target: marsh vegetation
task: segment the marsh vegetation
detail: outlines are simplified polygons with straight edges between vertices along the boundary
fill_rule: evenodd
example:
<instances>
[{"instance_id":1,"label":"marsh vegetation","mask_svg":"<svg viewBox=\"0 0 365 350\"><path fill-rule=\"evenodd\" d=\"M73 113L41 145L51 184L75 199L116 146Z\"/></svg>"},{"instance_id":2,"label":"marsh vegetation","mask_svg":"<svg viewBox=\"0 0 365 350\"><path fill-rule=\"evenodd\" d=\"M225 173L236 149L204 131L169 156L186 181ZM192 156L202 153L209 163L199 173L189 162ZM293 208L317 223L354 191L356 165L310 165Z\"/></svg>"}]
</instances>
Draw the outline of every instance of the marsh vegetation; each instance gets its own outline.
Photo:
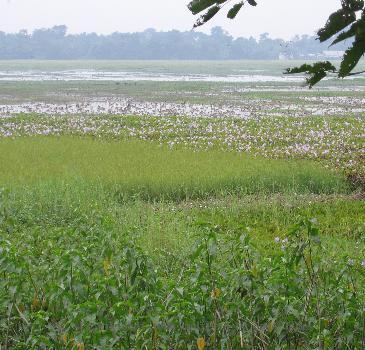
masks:
<instances>
[{"instance_id":1,"label":"marsh vegetation","mask_svg":"<svg viewBox=\"0 0 365 350\"><path fill-rule=\"evenodd\" d=\"M28 81L1 80L0 85L0 274L0 345L6 349L358 349L364 348L365 207L364 196L365 118L362 77L339 86L338 82L329 80L309 92L294 80L281 82L259 81L236 82L188 81ZM190 62L167 65L178 76L201 69ZM236 62L228 70L247 70L246 76L258 75L254 63ZM91 62L79 62L75 69L87 66L97 70L114 65L117 71L127 63L105 62L93 68ZM71 63L53 62L49 69L39 62L30 62L29 66L61 71ZM156 69L159 63L128 63L131 71ZM267 76L280 76L281 63L267 62ZM230 76L220 62L212 63L211 75ZM0 69L14 72L19 66L2 62Z\"/></svg>"}]
</instances>

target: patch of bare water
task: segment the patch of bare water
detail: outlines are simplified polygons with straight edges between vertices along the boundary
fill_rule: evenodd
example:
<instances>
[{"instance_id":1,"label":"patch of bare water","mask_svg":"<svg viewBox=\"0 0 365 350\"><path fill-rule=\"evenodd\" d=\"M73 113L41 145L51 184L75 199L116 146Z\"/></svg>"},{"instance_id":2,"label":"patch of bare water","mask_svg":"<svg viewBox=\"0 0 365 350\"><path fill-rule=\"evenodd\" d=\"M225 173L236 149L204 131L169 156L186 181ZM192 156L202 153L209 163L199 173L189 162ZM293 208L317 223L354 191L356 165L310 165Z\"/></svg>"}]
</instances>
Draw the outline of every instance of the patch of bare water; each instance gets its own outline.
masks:
<instances>
[{"instance_id":1,"label":"patch of bare water","mask_svg":"<svg viewBox=\"0 0 365 350\"><path fill-rule=\"evenodd\" d=\"M246 70L247 74L226 75L204 74L185 74L155 73L120 71L107 71L85 70L47 71L41 71L29 70L27 71L0 71L0 81L145 81L168 82L228 82L238 83L263 82L299 82L303 80L303 77L297 76L273 75L257 74L259 71L252 71Z\"/></svg>"}]
</instances>

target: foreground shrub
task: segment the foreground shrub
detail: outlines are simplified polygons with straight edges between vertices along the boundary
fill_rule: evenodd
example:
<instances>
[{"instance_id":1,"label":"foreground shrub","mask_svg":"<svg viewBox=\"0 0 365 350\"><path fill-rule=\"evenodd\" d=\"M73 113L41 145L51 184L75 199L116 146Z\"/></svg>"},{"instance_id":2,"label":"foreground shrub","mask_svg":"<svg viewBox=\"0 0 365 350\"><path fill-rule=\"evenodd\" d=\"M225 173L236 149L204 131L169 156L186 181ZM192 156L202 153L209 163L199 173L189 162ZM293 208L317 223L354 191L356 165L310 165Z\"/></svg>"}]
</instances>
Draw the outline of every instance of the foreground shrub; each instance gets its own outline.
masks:
<instances>
[{"instance_id":1,"label":"foreground shrub","mask_svg":"<svg viewBox=\"0 0 365 350\"><path fill-rule=\"evenodd\" d=\"M294 227L285 238L276 238L270 253L264 253L252 244L248 230L243 228L224 233L219 227L206 223L198 223L203 234L188 259L183 261L165 252L161 264L154 263L134 242L131 234L122 235L113 231L107 218L101 219L98 225L82 226L77 228L31 229L25 233L11 231L11 214L3 207L0 211L0 345L6 349L197 349L327 349L364 348L365 336L364 294L363 290L365 263L351 259L335 260L321 244L314 220L304 220Z\"/></svg>"}]
</instances>

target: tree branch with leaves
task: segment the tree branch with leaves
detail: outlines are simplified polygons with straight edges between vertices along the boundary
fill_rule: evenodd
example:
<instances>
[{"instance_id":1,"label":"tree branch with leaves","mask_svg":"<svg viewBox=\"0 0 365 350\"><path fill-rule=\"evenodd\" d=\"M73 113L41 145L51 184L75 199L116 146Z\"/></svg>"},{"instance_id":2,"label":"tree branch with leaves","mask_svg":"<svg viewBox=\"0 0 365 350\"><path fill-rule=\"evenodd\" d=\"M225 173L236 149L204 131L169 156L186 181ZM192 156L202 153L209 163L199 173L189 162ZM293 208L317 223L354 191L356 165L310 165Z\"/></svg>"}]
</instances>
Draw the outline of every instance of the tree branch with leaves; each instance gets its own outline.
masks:
<instances>
[{"instance_id":1,"label":"tree branch with leaves","mask_svg":"<svg viewBox=\"0 0 365 350\"><path fill-rule=\"evenodd\" d=\"M352 72L365 53L365 9L364 0L341 0L341 8L330 15L324 27L317 31L318 40L322 43L332 39L331 46L346 40L354 40L344 54L338 70L330 61L321 62L317 62L313 64L304 64L300 67L288 68L285 73L288 74L305 73L307 75L306 82L309 87L312 87L330 74L335 74L341 78L360 74L365 72ZM231 5L227 13L228 19L234 19L246 4L252 6L257 6L256 0L246 0L235 2L232 6L233 0L192 0L188 5L189 10L195 15L201 14L193 28L203 25L209 21L226 6Z\"/></svg>"}]
</instances>

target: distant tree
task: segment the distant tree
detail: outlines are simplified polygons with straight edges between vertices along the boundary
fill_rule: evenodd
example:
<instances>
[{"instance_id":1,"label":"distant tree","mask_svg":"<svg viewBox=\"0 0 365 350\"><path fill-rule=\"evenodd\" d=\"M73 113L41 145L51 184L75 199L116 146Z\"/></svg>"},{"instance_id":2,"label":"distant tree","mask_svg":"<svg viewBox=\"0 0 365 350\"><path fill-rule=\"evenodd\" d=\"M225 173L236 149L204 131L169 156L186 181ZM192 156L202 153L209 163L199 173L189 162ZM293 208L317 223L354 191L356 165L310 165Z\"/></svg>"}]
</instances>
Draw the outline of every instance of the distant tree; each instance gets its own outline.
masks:
<instances>
[{"instance_id":1,"label":"distant tree","mask_svg":"<svg viewBox=\"0 0 365 350\"><path fill-rule=\"evenodd\" d=\"M339 71L330 61L321 62L317 62L313 64L305 64L299 67L287 69L286 73L290 74L299 73L307 73L307 83L311 88L330 73L335 73L341 78L365 72L352 72L365 52L365 15L364 0L341 0L341 8L330 15L324 27L317 31L318 39L321 43L326 41L332 39L331 46L349 39L353 39L352 46L348 47L342 59ZM188 5L189 9L194 15L201 14L193 27L201 26L213 18L224 6L229 4L232 0L192 0ZM226 16L230 19L234 19L244 6L246 4L253 6L257 6L256 0L241 0L229 8Z\"/></svg>"},{"instance_id":2,"label":"distant tree","mask_svg":"<svg viewBox=\"0 0 365 350\"><path fill-rule=\"evenodd\" d=\"M267 33L261 35L259 40L252 38L239 38L235 39L220 27L214 27L209 35L204 33L191 31L181 32L176 30L162 32L151 29L136 33L122 33L116 32L109 35L99 35L95 33L67 34L67 26L56 26L51 28L35 29L32 34L22 30L17 33L8 33L0 32L0 59L149 59L209 59L213 60L236 59L277 59L281 56L292 58L312 58L320 54L326 49L326 45L308 36L296 36L290 43L280 39L271 39ZM337 44L335 49L340 50L344 48L343 44Z\"/></svg>"}]
</instances>

